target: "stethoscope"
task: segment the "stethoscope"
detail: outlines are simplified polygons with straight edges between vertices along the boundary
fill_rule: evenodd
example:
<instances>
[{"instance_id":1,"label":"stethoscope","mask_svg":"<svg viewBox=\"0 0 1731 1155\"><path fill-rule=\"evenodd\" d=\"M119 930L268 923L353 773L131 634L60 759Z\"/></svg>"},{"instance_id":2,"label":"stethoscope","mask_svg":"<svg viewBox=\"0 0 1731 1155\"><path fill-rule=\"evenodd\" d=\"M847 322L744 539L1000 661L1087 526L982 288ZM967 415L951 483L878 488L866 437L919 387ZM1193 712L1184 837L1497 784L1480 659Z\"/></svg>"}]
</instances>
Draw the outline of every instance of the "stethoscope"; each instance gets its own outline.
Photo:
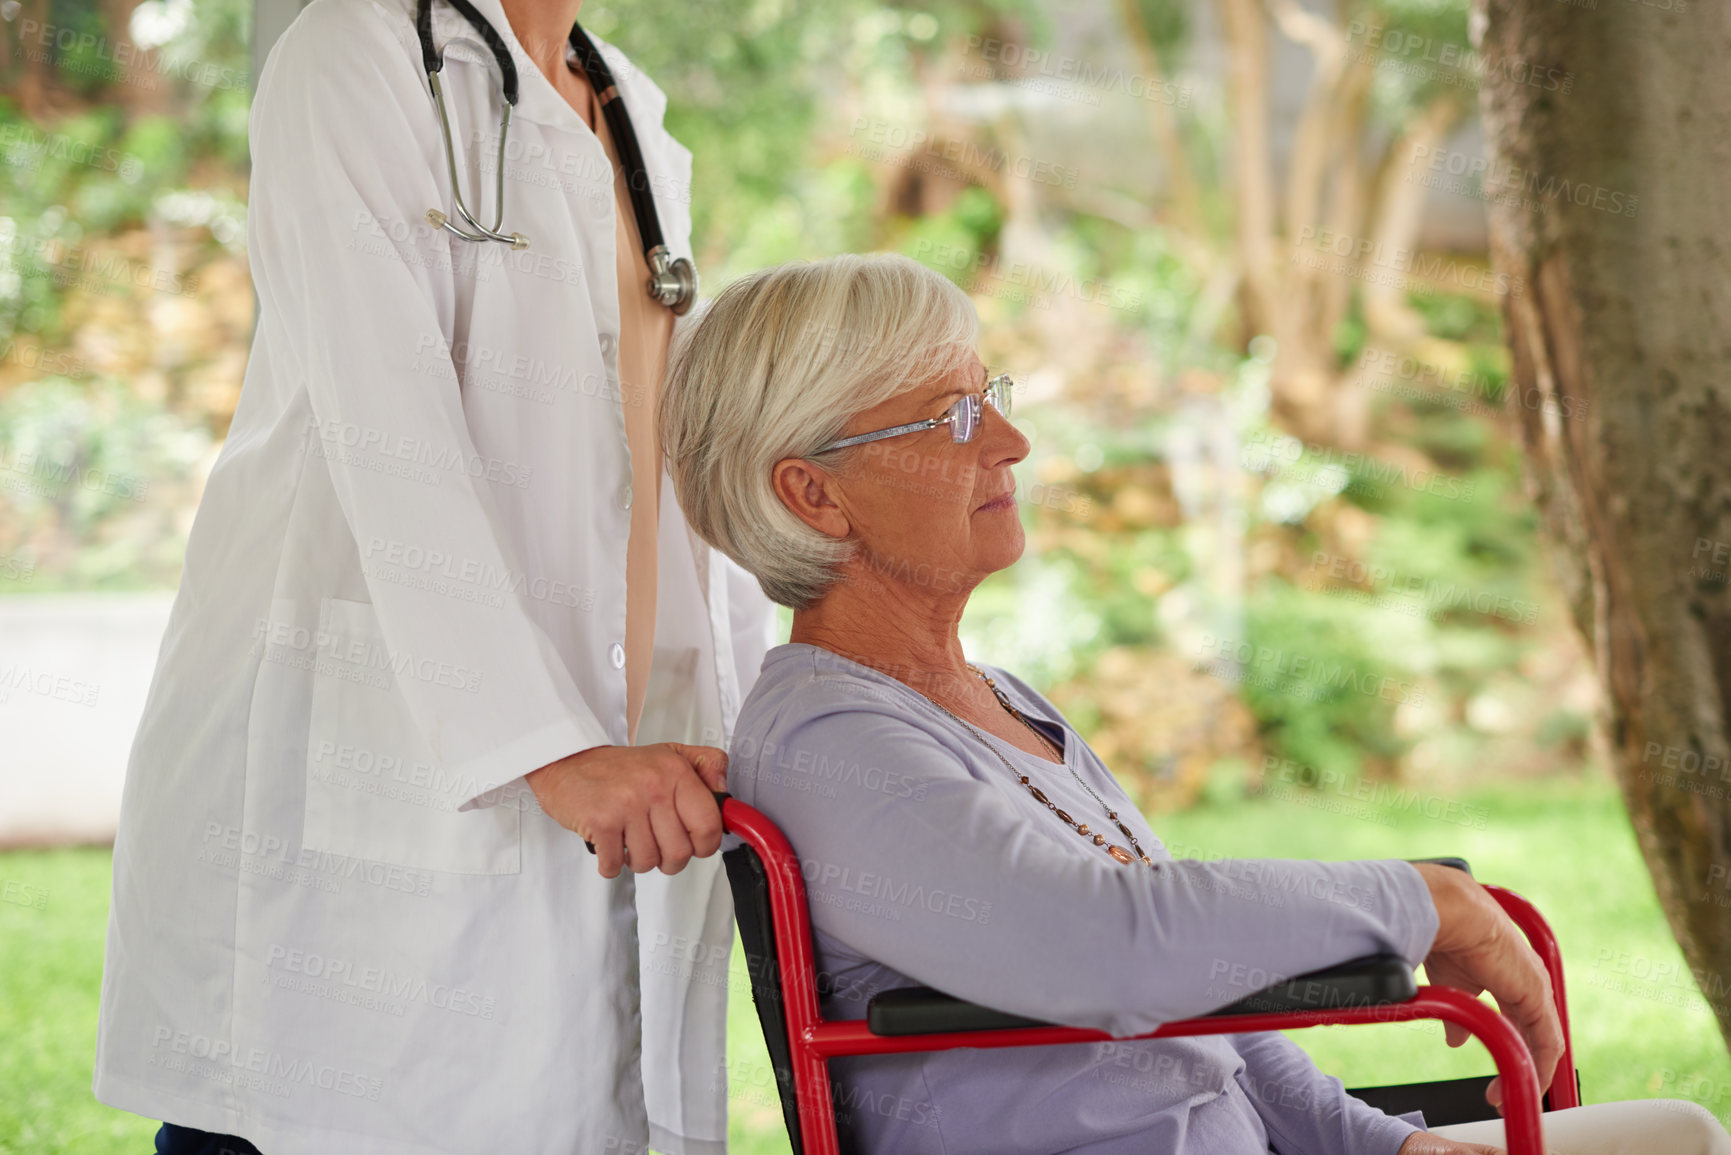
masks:
<instances>
[{"instance_id":1,"label":"stethoscope","mask_svg":"<svg viewBox=\"0 0 1731 1155\"><path fill-rule=\"evenodd\" d=\"M665 245L649 186L649 179L634 129L609 67L586 33L574 22L568 39L598 98L626 174L634 215L650 276L647 286L649 295L678 315L687 312L696 296L697 278L693 264L687 258L672 258ZM439 112L456 211L475 232L465 231L438 209L428 209L427 222L469 242L502 242L516 249L526 248L530 241L520 233L501 233L506 146L511 111L519 98L517 73L509 51L491 24L466 0L450 0L486 43L501 68L504 100L496 175L496 214L491 228L481 224L467 207L461 195L450 126L439 79L444 53L433 46L431 30L431 0L417 0L417 28L428 82Z\"/></svg>"}]
</instances>

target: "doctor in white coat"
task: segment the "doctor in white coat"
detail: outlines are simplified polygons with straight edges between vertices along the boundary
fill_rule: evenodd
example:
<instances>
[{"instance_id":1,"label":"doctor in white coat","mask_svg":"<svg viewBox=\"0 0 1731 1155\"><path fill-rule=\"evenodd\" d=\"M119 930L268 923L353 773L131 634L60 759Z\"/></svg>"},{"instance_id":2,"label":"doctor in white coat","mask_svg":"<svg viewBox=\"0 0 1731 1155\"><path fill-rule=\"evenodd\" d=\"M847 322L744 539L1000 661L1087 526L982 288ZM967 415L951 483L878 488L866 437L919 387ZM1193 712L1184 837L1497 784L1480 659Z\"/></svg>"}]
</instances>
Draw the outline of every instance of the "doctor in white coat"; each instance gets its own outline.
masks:
<instances>
[{"instance_id":1,"label":"doctor in white coat","mask_svg":"<svg viewBox=\"0 0 1731 1155\"><path fill-rule=\"evenodd\" d=\"M445 154L414 31L414 0L313 0L272 50L253 103L250 257L262 311L238 409L192 530L182 579L129 767L118 838L94 1084L99 1100L195 1132L243 1138L268 1155L418 1155L435 1152L719 1154L725 1150L724 979L732 923L713 802L734 715L772 637L771 606L749 578L690 534L661 471L650 416L658 381L621 380L622 362L659 363L673 318L650 316L624 181L588 80L559 73L576 0L473 0L517 62L522 94L511 121L503 228L529 237L528 249L464 242L425 223L428 208L453 209ZM472 27L442 0L431 15L465 197L490 222L500 100L499 68ZM601 45L638 134L667 246L689 254L690 154L663 130L664 95L614 49Z\"/></svg>"}]
</instances>

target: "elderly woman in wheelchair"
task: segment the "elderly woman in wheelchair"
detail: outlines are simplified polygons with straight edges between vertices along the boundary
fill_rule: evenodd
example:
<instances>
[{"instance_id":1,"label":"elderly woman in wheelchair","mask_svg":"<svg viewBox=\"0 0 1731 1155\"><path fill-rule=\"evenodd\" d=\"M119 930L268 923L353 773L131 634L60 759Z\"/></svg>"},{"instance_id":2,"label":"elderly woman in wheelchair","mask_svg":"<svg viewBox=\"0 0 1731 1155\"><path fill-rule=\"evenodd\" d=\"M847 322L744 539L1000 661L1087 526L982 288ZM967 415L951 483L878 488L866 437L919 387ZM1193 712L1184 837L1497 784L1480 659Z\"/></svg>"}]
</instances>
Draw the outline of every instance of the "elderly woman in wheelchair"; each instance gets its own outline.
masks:
<instances>
[{"instance_id":1,"label":"elderly woman in wheelchair","mask_svg":"<svg viewBox=\"0 0 1731 1155\"><path fill-rule=\"evenodd\" d=\"M1547 970L1502 909L1469 875L1448 866L1394 859L1369 861L1175 860L1108 770L1053 705L1009 671L968 660L957 627L974 586L1017 560L1025 547L1011 468L1029 448L1009 419L1011 380L989 373L974 353L978 323L968 298L945 279L902 257L845 257L760 271L724 291L676 349L661 402L661 428L679 501L697 533L755 575L770 598L794 609L791 643L771 650L739 716L730 754L729 790L773 819L796 848L808 890L825 1017L858 1020L871 993L922 984L1001 1011L1130 1037L1249 995L1246 976L1297 975L1382 950L1425 965L1431 983L1491 994L1526 1042L1545 1088L1564 1048ZM873 1107L845 1113L855 1147L867 1153L1038 1152L1332 1155L1417 1155L1501 1150L1498 1120L1425 1130L1418 1115L1390 1116L1354 1098L1281 1034L1271 1031L1077 1045L866 1056L833 1061L839 1100ZM1546 1146L1556 1151L1731 1153L1731 1139L1704 1108L1669 1100L1576 1107L1545 1115Z\"/></svg>"}]
</instances>

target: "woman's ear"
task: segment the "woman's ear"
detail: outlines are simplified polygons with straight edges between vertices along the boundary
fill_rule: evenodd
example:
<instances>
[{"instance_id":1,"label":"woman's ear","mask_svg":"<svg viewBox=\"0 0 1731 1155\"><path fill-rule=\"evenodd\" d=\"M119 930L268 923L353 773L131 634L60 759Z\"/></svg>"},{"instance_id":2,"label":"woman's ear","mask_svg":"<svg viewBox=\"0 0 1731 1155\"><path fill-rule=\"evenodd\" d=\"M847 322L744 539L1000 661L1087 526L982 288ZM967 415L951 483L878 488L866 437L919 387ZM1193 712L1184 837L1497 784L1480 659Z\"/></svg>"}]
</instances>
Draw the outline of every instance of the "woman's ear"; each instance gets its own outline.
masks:
<instances>
[{"instance_id":1,"label":"woman's ear","mask_svg":"<svg viewBox=\"0 0 1731 1155\"><path fill-rule=\"evenodd\" d=\"M804 459L788 458L776 463L772 471L772 485L778 499L803 522L827 536L841 540L851 534L851 524L834 499L832 478L827 472Z\"/></svg>"}]
</instances>

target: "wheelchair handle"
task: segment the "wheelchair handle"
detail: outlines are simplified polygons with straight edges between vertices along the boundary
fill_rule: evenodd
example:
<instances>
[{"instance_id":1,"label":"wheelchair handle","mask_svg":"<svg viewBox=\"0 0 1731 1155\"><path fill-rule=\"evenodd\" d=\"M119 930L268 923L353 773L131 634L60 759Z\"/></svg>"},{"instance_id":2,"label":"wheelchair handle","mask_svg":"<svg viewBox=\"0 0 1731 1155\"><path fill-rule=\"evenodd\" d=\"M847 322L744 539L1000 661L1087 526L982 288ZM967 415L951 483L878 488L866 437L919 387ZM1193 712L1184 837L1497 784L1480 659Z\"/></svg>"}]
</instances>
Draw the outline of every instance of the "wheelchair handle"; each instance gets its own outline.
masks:
<instances>
[{"instance_id":1,"label":"wheelchair handle","mask_svg":"<svg viewBox=\"0 0 1731 1155\"><path fill-rule=\"evenodd\" d=\"M723 805L731 796L727 791L711 791L719 811ZM585 839L584 844L587 850L593 855L595 852L594 844L589 840Z\"/></svg>"}]
</instances>

